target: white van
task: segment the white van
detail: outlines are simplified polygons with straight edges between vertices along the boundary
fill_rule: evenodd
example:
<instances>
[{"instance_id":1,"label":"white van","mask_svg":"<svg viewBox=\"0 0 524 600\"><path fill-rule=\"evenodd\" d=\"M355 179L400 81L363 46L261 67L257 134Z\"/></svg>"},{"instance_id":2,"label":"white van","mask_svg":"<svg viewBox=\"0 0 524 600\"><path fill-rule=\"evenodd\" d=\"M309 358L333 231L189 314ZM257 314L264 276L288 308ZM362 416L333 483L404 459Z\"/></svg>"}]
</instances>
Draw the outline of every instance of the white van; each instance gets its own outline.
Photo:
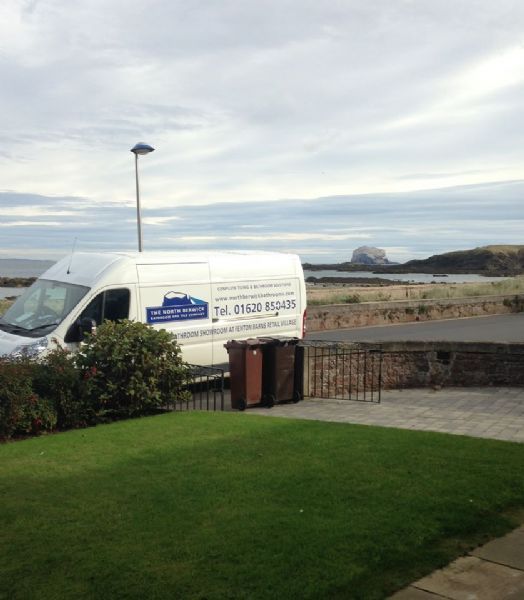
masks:
<instances>
[{"instance_id":1,"label":"white van","mask_svg":"<svg viewBox=\"0 0 524 600\"><path fill-rule=\"evenodd\" d=\"M175 335L187 362L203 365L223 364L227 362L226 341L261 336L284 336L303 337L306 312L306 296L303 272L298 256L289 254L249 252L218 252L211 253L76 253L61 260L45 272L8 310L0 320L0 354L17 354L24 352L39 356L58 344L76 350L86 331L105 320L128 319L147 323L158 329L166 329Z\"/></svg>"}]
</instances>

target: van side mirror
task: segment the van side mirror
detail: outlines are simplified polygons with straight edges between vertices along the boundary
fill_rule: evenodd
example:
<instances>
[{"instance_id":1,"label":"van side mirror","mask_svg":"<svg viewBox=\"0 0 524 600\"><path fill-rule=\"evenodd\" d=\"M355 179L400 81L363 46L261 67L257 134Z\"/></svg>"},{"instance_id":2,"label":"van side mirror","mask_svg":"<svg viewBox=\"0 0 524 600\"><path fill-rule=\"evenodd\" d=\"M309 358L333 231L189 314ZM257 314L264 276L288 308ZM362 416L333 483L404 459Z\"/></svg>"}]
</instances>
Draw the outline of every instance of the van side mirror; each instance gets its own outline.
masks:
<instances>
[{"instance_id":1,"label":"van side mirror","mask_svg":"<svg viewBox=\"0 0 524 600\"><path fill-rule=\"evenodd\" d=\"M97 323L94 319L90 318L82 318L80 321L79 326L82 340L86 334L92 334L96 332Z\"/></svg>"},{"instance_id":2,"label":"van side mirror","mask_svg":"<svg viewBox=\"0 0 524 600\"><path fill-rule=\"evenodd\" d=\"M95 320L91 318L83 318L75 321L69 328L66 334L65 339L65 343L78 343L82 341L87 333L93 333L96 329L97 324Z\"/></svg>"},{"instance_id":3,"label":"van side mirror","mask_svg":"<svg viewBox=\"0 0 524 600\"><path fill-rule=\"evenodd\" d=\"M82 334L81 333L79 320L73 322L67 331L64 340L67 343L71 343L80 342L82 338Z\"/></svg>"}]
</instances>

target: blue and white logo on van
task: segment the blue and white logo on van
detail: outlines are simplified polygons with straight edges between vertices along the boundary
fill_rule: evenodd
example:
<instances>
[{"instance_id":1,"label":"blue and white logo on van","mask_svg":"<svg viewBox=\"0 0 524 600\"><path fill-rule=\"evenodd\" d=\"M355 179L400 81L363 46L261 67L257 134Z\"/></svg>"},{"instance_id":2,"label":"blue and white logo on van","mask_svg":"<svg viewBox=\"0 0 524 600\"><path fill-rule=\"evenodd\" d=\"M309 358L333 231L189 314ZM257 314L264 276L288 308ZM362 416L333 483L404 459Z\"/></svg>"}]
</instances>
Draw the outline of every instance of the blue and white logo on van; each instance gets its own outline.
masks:
<instances>
[{"instance_id":1,"label":"blue and white logo on van","mask_svg":"<svg viewBox=\"0 0 524 600\"><path fill-rule=\"evenodd\" d=\"M208 303L200 299L190 296L189 294L171 291L164 295L162 306L156 307L146 307L147 323L151 324L165 322L208 318Z\"/></svg>"}]
</instances>

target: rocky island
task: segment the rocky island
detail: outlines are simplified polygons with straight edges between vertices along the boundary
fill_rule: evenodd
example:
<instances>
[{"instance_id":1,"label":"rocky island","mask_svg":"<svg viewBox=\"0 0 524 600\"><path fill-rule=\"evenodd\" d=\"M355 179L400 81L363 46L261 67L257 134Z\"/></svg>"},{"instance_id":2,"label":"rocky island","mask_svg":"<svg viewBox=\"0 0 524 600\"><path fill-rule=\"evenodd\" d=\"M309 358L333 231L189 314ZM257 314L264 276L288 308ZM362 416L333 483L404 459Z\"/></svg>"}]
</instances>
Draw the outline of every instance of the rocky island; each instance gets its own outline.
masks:
<instances>
[{"instance_id":1,"label":"rocky island","mask_svg":"<svg viewBox=\"0 0 524 600\"><path fill-rule=\"evenodd\" d=\"M369 271L377 274L386 273L404 274L408 273L451 274L476 274L488 276L513 276L524 274L524 245L490 245L469 250L455 251L432 256L423 260L412 260L402 264L384 263L353 262L353 261L334 264L304 264L304 269L313 271L318 270L336 270L342 272Z\"/></svg>"},{"instance_id":2,"label":"rocky island","mask_svg":"<svg viewBox=\"0 0 524 600\"><path fill-rule=\"evenodd\" d=\"M386 251L377 247L365 246L361 246L353 251L351 262L352 264L365 265L386 265L393 264L386 258Z\"/></svg>"}]
</instances>

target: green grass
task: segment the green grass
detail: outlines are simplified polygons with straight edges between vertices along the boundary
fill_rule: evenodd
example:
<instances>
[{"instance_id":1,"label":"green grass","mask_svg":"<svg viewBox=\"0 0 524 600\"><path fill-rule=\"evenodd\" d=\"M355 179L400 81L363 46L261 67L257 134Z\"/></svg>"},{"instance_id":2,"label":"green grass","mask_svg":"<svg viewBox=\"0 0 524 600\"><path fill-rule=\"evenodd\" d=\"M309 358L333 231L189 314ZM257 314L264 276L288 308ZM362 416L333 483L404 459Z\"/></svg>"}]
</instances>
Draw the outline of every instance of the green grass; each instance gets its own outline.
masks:
<instances>
[{"instance_id":1,"label":"green grass","mask_svg":"<svg viewBox=\"0 0 524 600\"><path fill-rule=\"evenodd\" d=\"M470 546L503 533L516 524L507 511L524 507L524 445L422 432L228 414L177 413L74 431L0 446L0 598L208 598L381 598L446 562Z\"/></svg>"},{"instance_id":2,"label":"green grass","mask_svg":"<svg viewBox=\"0 0 524 600\"><path fill-rule=\"evenodd\" d=\"M358 290L358 294L350 294L337 288L332 290L328 288L322 289L309 288L308 305L339 304L361 302L383 302L399 300L436 299L461 298L496 295L506 295L519 294L524 292L524 276L519 276L498 281L474 284L469 283L463 284L406 285L392 286L385 288L386 291L362 287L347 287L353 291Z\"/></svg>"},{"instance_id":3,"label":"green grass","mask_svg":"<svg viewBox=\"0 0 524 600\"><path fill-rule=\"evenodd\" d=\"M479 250L485 249L494 252L505 252L510 254L517 253L524 249L524 245L489 245L479 248Z\"/></svg>"}]
</instances>

